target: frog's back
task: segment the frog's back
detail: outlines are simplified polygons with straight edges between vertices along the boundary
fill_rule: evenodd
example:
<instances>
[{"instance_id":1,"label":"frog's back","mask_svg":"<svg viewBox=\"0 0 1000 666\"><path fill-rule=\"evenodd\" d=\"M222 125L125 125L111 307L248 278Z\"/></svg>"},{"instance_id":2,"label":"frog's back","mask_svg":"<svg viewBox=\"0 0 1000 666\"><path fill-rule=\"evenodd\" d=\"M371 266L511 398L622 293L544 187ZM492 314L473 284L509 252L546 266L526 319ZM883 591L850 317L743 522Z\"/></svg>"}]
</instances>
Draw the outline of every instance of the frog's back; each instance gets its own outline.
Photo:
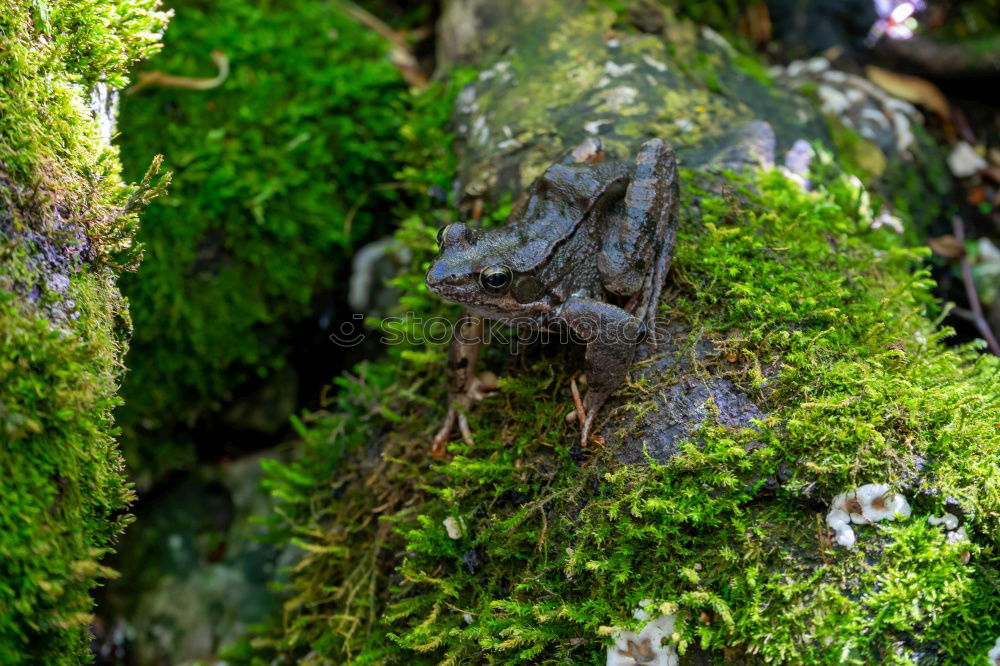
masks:
<instances>
[{"instance_id":1,"label":"frog's back","mask_svg":"<svg viewBox=\"0 0 1000 666\"><path fill-rule=\"evenodd\" d=\"M557 164L552 166L531 186L526 203L514 212L506 225L496 230L510 250L508 259L510 268L516 272L534 272L544 266L559 252L559 248L578 231L585 228L590 214L605 196L614 196L617 189L624 193L630 171L630 165L618 162L595 164Z\"/></svg>"}]
</instances>

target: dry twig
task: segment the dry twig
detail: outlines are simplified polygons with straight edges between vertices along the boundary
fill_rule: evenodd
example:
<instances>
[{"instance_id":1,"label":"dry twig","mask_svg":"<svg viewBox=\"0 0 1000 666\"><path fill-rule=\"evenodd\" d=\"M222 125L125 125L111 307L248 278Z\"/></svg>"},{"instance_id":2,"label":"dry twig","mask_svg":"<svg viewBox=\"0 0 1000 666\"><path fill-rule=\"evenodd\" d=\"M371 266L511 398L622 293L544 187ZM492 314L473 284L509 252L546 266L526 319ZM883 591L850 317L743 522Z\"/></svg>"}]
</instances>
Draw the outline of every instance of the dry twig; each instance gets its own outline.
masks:
<instances>
[{"instance_id":1,"label":"dry twig","mask_svg":"<svg viewBox=\"0 0 1000 666\"><path fill-rule=\"evenodd\" d=\"M213 61L218 69L216 77L206 78L186 77L170 75L160 71L140 72L136 83L126 90L126 94L131 95L147 87L154 86L173 88L197 90L205 90L217 87L227 79L230 69L228 57L220 49L214 49L211 54Z\"/></svg>"},{"instance_id":2,"label":"dry twig","mask_svg":"<svg viewBox=\"0 0 1000 666\"><path fill-rule=\"evenodd\" d=\"M344 2L342 6L346 15L361 25L370 29L388 41L392 44L389 55L390 59L406 82L411 86L421 89L426 87L430 81L421 69L417 60L413 54L405 37L401 32L395 30L371 13L351 2Z\"/></svg>"}]
</instances>

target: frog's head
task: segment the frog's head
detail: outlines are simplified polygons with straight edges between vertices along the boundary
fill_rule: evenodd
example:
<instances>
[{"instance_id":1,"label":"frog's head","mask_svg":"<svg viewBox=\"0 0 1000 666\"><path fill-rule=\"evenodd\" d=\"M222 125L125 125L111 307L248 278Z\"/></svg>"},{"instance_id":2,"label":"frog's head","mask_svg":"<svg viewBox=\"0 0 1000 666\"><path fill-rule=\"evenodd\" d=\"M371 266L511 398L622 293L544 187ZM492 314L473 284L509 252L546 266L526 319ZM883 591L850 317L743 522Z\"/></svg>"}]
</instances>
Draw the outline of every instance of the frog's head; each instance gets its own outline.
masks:
<instances>
[{"instance_id":1,"label":"frog's head","mask_svg":"<svg viewBox=\"0 0 1000 666\"><path fill-rule=\"evenodd\" d=\"M524 309L523 305L537 299L541 294L540 286L534 277L516 274L510 266L513 248L506 245L512 241L509 236L501 233L471 229L463 223L453 223L438 231L439 253L426 274L425 281L430 291L442 298L488 314L515 314Z\"/></svg>"}]
</instances>

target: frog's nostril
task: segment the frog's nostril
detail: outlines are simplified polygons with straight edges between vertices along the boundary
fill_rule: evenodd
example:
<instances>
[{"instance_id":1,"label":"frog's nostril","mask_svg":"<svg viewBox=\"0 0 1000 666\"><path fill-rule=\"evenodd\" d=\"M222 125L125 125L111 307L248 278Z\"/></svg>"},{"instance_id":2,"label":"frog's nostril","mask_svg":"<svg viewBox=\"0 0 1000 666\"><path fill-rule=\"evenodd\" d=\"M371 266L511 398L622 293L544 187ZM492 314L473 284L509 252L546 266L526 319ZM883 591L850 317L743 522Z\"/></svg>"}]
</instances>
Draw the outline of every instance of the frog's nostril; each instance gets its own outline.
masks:
<instances>
[{"instance_id":1,"label":"frog's nostril","mask_svg":"<svg viewBox=\"0 0 1000 666\"><path fill-rule=\"evenodd\" d=\"M425 277L425 283L430 287L439 286L455 279L455 275L450 271L439 265L435 264L430 267Z\"/></svg>"}]
</instances>

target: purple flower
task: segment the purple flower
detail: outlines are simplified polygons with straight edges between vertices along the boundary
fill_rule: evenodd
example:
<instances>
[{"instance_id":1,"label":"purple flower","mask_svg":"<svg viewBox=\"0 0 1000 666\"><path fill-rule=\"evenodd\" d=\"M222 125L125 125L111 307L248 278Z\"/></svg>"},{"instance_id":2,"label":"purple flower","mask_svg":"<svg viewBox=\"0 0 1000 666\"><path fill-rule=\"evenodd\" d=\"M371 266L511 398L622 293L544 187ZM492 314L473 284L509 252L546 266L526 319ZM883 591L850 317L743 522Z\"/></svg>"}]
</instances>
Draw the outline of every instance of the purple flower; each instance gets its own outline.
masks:
<instances>
[{"instance_id":1,"label":"purple flower","mask_svg":"<svg viewBox=\"0 0 1000 666\"><path fill-rule=\"evenodd\" d=\"M874 8L879 17L870 30L867 40L868 45L872 47L884 34L891 39L908 39L912 37L917 24L914 14L926 8L925 0L874 0Z\"/></svg>"}]
</instances>

